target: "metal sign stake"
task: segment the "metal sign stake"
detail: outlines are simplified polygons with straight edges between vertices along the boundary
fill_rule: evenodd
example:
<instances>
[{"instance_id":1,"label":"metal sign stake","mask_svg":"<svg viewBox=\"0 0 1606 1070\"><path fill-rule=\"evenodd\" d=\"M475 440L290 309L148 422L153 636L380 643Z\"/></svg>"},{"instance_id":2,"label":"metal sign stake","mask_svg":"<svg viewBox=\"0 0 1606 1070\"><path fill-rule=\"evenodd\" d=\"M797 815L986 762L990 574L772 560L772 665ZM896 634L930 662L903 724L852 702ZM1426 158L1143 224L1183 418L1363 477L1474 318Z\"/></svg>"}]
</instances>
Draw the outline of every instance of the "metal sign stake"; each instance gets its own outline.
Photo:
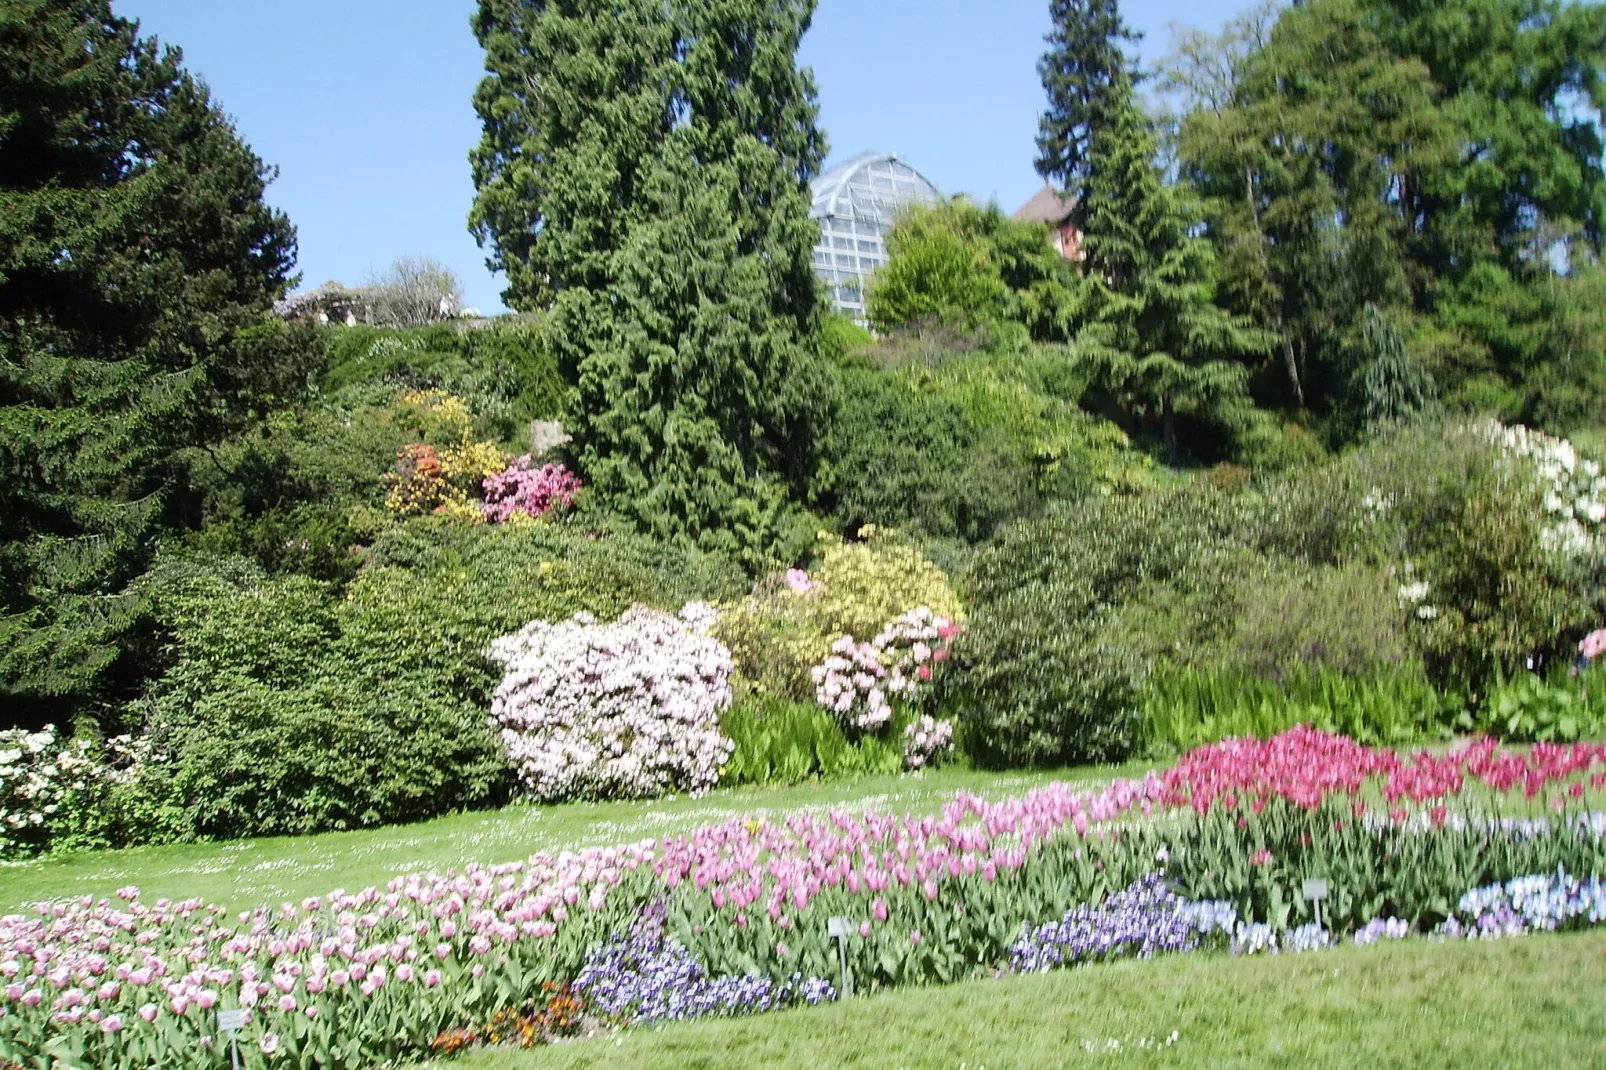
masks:
<instances>
[{"instance_id":1,"label":"metal sign stake","mask_svg":"<svg viewBox=\"0 0 1606 1070\"><path fill-rule=\"evenodd\" d=\"M849 918L839 916L834 916L828 919L828 936L836 941L839 964L839 998L852 998L852 978L848 968L846 950L846 941L852 931L852 924Z\"/></svg>"},{"instance_id":2,"label":"metal sign stake","mask_svg":"<svg viewBox=\"0 0 1606 1070\"><path fill-rule=\"evenodd\" d=\"M1313 904L1316 923L1319 929L1323 928L1322 919L1322 902L1328 897L1329 889L1327 878L1307 878L1302 883L1301 889L1302 897Z\"/></svg>"}]
</instances>

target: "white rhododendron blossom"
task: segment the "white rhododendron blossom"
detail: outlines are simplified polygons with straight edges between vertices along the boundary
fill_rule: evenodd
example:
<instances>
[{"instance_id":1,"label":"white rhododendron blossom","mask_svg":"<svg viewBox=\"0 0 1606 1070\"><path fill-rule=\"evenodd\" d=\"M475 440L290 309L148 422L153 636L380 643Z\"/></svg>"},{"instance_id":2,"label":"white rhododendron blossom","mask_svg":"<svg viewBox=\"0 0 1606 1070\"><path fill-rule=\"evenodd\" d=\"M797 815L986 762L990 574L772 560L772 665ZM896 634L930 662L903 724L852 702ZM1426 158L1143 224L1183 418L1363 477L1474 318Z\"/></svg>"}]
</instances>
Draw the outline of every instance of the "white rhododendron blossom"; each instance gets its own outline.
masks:
<instances>
[{"instance_id":1,"label":"white rhododendron blossom","mask_svg":"<svg viewBox=\"0 0 1606 1070\"><path fill-rule=\"evenodd\" d=\"M932 763L936 757L953 749L954 725L951 719L938 720L928 715L922 715L919 719L909 724L904 732L905 752L905 767L910 770L919 770Z\"/></svg>"},{"instance_id":2,"label":"white rhododendron blossom","mask_svg":"<svg viewBox=\"0 0 1606 1070\"><path fill-rule=\"evenodd\" d=\"M947 641L958 631L953 622L923 605L894 619L870 642L859 642L850 635L841 636L832 646L830 655L811 671L818 704L851 727L866 732L880 731L892 718L891 699L913 700L932 674L932 666L948 658Z\"/></svg>"},{"instance_id":3,"label":"white rhododendron blossom","mask_svg":"<svg viewBox=\"0 0 1606 1070\"><path fill-rule=\"evenodd\" d=\"M36 732L19 729L0 730L0 859L46 850L51 846L54 824L72 824L75 810L87 804L91 796L110 785L128 779L129 769L112 767L106 758L123 759L122 766L130 765L130 740L126 735L105 741L104 747L87 738L64 739L53 725Z\"/></svg>"},{"instance_id":4,"label":"white rhododendron blossom","mask_svg":"<svg viewBox=\"0 0 1606 1070\"><path fill-rule=\"evenodd\" d=\"M1520 426L1506 427L1494 422L1487 432L1505 456L1530 461L1538 478L1546 524L1540 536L1546 548L1572 558L1580 558L1599 553L1606 545L1606 473L1597 461L1581 456L1571 442Z\"/></svg>"},{"instance_id":5,"label":"white rhododendron blossom","mask_svg":"<svg viewBox=\"0 0 1606 1070\"><path fill-rule=\"evenodd\" d=\"M637 606L612 623L599 623L589 613L555 624L539 620L493 643L489 656L506 671L493 699L492 722L527 788L540 801L586 798L652 797L673 791L703 792L713 787L734 746L719 730L719 716L732 702L730 651L709 634L716 612L705 603L691 603L678 615Z\"/></svg>"}]
</instances>

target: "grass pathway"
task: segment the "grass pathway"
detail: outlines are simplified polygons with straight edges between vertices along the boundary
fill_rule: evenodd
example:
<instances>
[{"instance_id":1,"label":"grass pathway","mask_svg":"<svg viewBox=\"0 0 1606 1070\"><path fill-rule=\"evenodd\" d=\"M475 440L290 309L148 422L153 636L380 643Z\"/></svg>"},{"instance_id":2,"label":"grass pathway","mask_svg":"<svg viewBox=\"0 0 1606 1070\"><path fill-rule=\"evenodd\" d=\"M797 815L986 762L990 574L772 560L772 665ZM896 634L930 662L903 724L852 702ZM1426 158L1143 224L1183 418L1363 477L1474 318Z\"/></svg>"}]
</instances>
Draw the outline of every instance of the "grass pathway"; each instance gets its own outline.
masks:
<instances>
[{"instance_id":1,"label":"grass pathway","mask_svg":"<svg viewBox=\"0 0 1606 1070\"><path fill-rule=\"evenodd\" d=\"M472 862L493 863L517 860L538 852L617 844L679 833L747 813L775 816L811 806L903 812L934 811L961 789L992 796L1018 794L1053 779L1104 782L1118 776L1141 776L1150 766L1141 763L1117 767L995 774L958 769L934 770L920 777L892 776L781 788L745 788L716 791L700 798L546 806L519 804L499 810L452 815L420 824L340 833L76 853L0 866L0 912L16 910L43 898L108 895L124 885L138 885L147 899L199 897L235 910L383 883L407 872L440 871Z\"/></svg>"},{"instance_id":2,"label":"grass pathway","mask_svg":"<svg viewBox=\"0 0 1606 1070\"><path fill-rule=\"evenodd\" d=\"M764 1066L928 1070L1015 1070L1085 1066L1209 1068L1290 1067L1496 1068L1562 1070L1606 1065L1606 933L1535 936L1477 943L1414 941L1312 954L1237 959L1219 955L1178 956L940 987L903 990L819 1008L600 1036L528 1051L479 1051L450 1064L458 1070L568 1070L633 1068L719 1070Z\"/></svg>"}]
</instances>

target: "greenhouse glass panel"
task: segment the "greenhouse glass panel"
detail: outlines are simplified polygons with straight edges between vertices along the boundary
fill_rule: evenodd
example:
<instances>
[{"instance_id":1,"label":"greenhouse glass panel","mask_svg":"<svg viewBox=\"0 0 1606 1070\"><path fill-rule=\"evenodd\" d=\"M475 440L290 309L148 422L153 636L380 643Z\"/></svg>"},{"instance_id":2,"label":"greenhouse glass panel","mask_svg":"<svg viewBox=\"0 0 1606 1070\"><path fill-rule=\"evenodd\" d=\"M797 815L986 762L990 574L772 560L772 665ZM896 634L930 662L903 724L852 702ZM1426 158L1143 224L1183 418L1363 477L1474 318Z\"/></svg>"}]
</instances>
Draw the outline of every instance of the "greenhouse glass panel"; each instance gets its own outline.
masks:
<instances>
[{"instance_id":1,"label":"greenhouse glass panel","mask_svg":"<svg viewBox=\"0 0 1606 1070\"><path fill-rule=\"evenodd\" d=\"M820 225L821 237L815 251L815 266L835 307L864 324L864 293L872 273L886 262L885 236L900 212L914 204L936 204L943 198L934 185L894 154L864 153L824 172L813 182L811 215ZM834 254L837 249L864 254L856 258Z\"/></svg>"}]
</instances>

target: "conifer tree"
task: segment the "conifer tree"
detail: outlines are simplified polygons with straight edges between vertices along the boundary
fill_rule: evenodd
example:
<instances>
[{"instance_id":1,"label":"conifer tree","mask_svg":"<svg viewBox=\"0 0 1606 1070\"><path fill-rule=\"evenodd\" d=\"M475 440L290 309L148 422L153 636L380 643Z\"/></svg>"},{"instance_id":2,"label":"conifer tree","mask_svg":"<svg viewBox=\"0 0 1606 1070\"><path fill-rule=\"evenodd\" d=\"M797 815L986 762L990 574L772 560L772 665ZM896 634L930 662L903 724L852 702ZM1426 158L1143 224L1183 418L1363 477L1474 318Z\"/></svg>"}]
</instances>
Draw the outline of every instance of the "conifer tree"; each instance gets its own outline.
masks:
<instances>
[{"instance_id":1,"label":"conifer tree","mask_svg":"<svg viewBox=\"0 0 1606 1070\"><path fill-rule=\"evenodd\" d=\"M739 554L755 563L773 555L788 525L789 503L807 495L815 469L815 425L832 395L811 350L818 331L819 305L810 261L817 230L808 216L810 183L825 156L812 75L796 68L796 50L812 16L813 0L695 0L667 5L634 0L533 4L516 0L483 0L474 27L487 51L487 76L475 100L486 130L473 162L479 192L470 222L510 280L506 298L517 309L547 309L553 348L572 389L567 420L576 461L596 493L640 529Z\"/></svg>"},{"instance_id":2,"label":"conifer tree","mask_svg":"<svg viewBox=\"0 0 1606 1070\"><path fill-rule=\"evenodd\" d=\"M1048 36L1049 51L1041 58L1038 69L1049 103L1039 122L1037 172L1065 190L1077 191L1088 176L1089 156L1096 131L1115 122L1137 75L1122 48L1123 44L1135 45L1142 37L1126 26L1119 11L1118 0L1051 0L1050 11L1053 27Z\"/></svg>"},{"instance_id":3,"label":"conifer tree","mask_svg":"<svg viewBox=\"0 0 1606 1070\"><path fill-rule=\"evenodd\" d=\"M1241 317L1231 315L1212 301L1214 255L1207 241L1191 233L1191 219L1181 189L1166 185L1155 161L1156 143L1151 124L1132 98L1131 82L1120 80L1126 103L1115 112L1112 122L1095 129L1088 154L1088 179L1083 190L1087 325L1080 336L1086 350L1097 357L1106 384L1130 402L1160 410L1167 453L1175 460L1178 450L1175 416L1179 406L1230 418L1232 409L1246 403L1244 359L1268 353L1273 340Z\"/></svg>"},{"instance_id":4,"label":"conifer tree","mask_svg":"<svg viewBox=\"0 0 1606 1070\"><path fill-rule=\"evenodd\" d=\"M0 6L0 703L15 722L62 720L116 699L120 682L139 673L124 642L133 608L123 586L145 567L158 532L193 519L194 496L187 492L187 453L218 439L251 410L305 385L306 373L282 326L265 322L272 300L283 295L296 250L293 227L262 201L272 172L243 144L204 87L183 70L180 53L138 36L138 25L114 16L107 0L11 0Z\"/></svg>"}]
</instances>

